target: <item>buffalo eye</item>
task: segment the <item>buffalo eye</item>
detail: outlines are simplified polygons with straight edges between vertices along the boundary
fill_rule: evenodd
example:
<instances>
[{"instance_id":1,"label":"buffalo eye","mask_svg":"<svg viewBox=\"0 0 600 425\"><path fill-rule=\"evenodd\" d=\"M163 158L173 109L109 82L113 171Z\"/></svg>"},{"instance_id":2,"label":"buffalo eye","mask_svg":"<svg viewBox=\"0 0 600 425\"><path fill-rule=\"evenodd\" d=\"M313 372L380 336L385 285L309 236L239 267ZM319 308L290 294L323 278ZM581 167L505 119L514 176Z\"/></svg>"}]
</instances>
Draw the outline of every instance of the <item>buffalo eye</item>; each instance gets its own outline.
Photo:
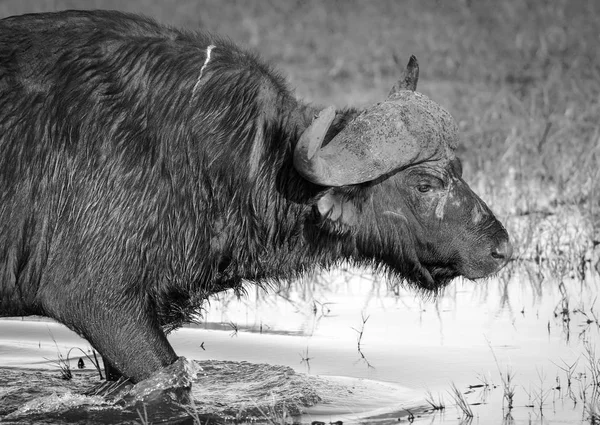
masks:
<instances>
[{"instance_id":1,"label":"buffalo eye","mask_svg":"<svg viewBox=\"0 0 600 425\"><path fill-rule=\"evenodd\" d=\"M417 191L420 193L425 194L443 189L444 185L444 180L436 175L438 170L433 170L433 172L427 169L416 169L413 173L409 174L409 183L413 190Z\"/></svg>"}]
</instances>

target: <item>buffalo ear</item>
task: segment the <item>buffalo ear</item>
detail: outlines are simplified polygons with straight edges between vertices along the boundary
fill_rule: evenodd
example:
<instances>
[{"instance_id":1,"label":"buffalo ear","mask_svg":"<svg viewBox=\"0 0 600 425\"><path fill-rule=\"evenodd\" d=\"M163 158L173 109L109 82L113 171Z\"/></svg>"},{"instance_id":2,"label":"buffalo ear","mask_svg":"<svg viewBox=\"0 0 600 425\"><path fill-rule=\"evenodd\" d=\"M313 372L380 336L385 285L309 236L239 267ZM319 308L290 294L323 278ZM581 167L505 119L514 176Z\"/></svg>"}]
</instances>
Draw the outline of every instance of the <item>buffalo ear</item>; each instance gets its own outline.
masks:
<instances>
[{"instance_id":1,"label":"buffalo ear","mask_svg":"<svg viewBox=\"0 0 600 425\"><path fill-rule=\"evenodd\" d=\"M317 207L320 215L324 218L331 221L341 223L350 226L356 225L358 221L358 213L354 204L350 201L344 198L342 195L331 192L329 192L319 199L317 203Z\"/></svg>"}]
</instances>

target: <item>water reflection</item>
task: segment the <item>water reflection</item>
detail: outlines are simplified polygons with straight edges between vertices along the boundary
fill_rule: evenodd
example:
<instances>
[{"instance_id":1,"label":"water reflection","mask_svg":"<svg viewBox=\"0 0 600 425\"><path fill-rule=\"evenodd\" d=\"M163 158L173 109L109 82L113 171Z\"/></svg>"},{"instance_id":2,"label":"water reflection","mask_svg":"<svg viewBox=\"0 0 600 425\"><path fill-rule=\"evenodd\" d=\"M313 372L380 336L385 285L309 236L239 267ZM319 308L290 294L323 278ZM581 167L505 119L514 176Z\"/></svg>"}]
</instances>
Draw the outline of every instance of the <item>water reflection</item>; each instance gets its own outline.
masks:
<instances>
[{"instance_id":1,"label":"water reflection","mask_svg":"<svg viewBox=\"0 0 600 425\"><path fill-rule=\"evenodd\" d=\"M549 263L520 262L511 264L499 277L481 282L458 280L435 298L424 298L411 289L396 285L389 287L385 281L360 270L352 270L319 276L281 288L274 296L250 285L251 297L238 299L229 294L221 294L205 312L202 326L210 328L212 323L234 322L241 329L251 331L295 335L291 348L285 349L284 342L276 349L277 359L268 359L308 373L350 376L393 382L420 390L442 394L447 404L454 404L448 393L451 382L464 392L480 418L488 417L496 422L519 420L543 417L571 421L585 416L585 405L598 398L597 391L600 381L592 370L600 370L596 354L592 349L597 343L600 328L596 303L598 292L598 275L591 270L564 272L560 260ZM218 346L212 346L215 356L235 359L239 341L218 339ZM270 350L256 333L250 344L258 348L258 358L245 358L251 361L265 361L263 349ZM514 388L510 408L506 395L508 388Z\"/></svg>"}]
</instances>

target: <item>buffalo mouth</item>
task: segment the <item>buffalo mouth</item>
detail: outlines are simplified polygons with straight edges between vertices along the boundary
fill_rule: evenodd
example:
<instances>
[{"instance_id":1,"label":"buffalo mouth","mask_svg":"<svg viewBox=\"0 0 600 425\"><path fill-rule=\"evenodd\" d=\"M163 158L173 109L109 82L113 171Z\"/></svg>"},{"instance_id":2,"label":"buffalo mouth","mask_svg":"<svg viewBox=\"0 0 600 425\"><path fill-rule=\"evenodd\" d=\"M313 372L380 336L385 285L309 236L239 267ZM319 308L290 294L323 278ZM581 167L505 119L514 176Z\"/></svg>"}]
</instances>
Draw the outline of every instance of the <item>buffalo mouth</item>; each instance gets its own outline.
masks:
<instances>
[{"instance_id":1,"label":"buffalo mouth","mask_svg":"<svg viewBox=\"0 0 600 425\"><path fill-rule=\"evenodd\" d=\"M431 265L422 264L420 268L421 275L415 279L417 285L422 289L433 292L437 292L447 286L452 280L460 275L460 274L455 267L444 265Z\"/></svg>"},{"instance_id":2,"label":"buffalo mouth","mask_svg":"<svg viewBox=\"0 0 600 425\"><path fill-rule=\"evenodd\" d=\"M468 267L463 264L433 264L421 263L419 268L420 274L413 279L419 287L426 290L435 292L445 287L455 278L461 276L469 280L481 279L495 275L498 271L502 269L505 263L491 263L484 266L481 265L477 268Z\"/></svg>"}]
</instances>

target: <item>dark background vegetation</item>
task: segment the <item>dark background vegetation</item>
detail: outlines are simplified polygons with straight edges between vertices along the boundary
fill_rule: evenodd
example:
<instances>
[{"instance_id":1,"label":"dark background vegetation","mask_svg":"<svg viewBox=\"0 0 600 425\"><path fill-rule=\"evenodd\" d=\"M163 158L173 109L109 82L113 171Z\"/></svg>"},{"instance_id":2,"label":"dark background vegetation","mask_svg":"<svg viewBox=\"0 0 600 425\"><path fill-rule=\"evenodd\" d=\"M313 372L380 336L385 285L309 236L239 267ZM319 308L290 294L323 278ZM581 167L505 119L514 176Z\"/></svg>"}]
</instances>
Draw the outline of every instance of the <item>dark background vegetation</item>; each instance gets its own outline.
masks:
<instances>
[{"instance_id":1,"label":"dark background vegetation","mask_svg":"<svg viewBox=\"0 0 600 425\"><path fill-rule=\"evenodd\" d=\"M518 253L523 254L523 226L513 221L514 217L530 217L528 229L536 228L541 217L564 214L582 219L587 231L578 240L586 250L596 236L596 218L598 206L598 156L600 151L600 3L596 0L460 0L452 1L388 0L370 1L348 0L201 0L130 0L50 1L0 0L0 17L23 13L69 9L117 9L144 14L171 25L216 32L258 52L285 74L299 96L314 103L365 106L383 99L412 53L418 57L421 68L420 90L447 108L459 123L462 133L459 153L463 159L466 179L507 223L515 239Z\"/></svg>"}]
</instances>

